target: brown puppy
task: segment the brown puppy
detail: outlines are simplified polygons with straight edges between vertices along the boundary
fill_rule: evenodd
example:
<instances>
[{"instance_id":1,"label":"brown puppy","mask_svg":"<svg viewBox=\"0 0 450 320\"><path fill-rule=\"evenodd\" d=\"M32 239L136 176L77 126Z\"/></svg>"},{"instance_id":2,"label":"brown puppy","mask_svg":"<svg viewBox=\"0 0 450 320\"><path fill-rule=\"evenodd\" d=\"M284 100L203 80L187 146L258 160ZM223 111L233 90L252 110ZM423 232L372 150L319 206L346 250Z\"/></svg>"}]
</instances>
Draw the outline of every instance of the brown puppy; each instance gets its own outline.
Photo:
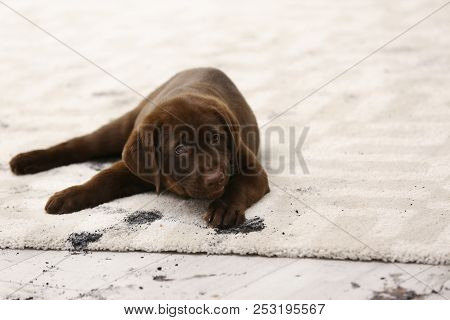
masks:
<instances>
[{"instance_id":1,"label":"brown puppy","mask_svg":"<svg viewBox=\"0 0 450 320\"><path fill-rule=\"evenodd\" d=\"M237 88L222 71L211 68L200 68L183 71L177 74L155 90L133 110L90 134L75 138L44 150L37 150L17 155L10 162L11 170L16 174L30 174L73 163L77 163L100 157L122 154L122 160L117 162L82 185L74 186L56 193L49 199L45 208L50 214L64 214L95 206L114 199L152 190L159 192L169 190L181 196L214 200L210 205L205 216L206 221L213 227L230 227L242 223L245 219L244 211L269 191L267 175L256 158L259 145L259 132L254 114Z\"/></svg>"}]
</instances>

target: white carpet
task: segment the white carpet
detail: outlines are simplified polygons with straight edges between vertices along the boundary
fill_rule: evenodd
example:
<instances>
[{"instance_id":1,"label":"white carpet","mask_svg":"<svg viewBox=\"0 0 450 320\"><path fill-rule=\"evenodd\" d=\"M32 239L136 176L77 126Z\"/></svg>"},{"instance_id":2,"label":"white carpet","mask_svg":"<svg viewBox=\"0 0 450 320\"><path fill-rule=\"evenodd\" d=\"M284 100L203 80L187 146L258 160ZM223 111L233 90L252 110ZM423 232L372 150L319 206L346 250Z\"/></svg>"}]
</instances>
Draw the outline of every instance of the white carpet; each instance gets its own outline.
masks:
<instances>
[{"instance_id":1,"label":"white carpet","mask_svg":"<svg viewBox=\"0 0 450 320\"><path fill-rule=\"evenodd\" d=\"M122 199L71 215L53 216L44 213L44 205L51 194L69 186L83 182L107 165L94 162L63 167L34 175L16 177L9 172L8 161L16 153L44 147L92 130L135 106L141 100L139 96L0 4L0 93L0 248L23 248L130 250L226 253L430 263L450 263L450 71L449 6L404 35L266 127L296 128L297 138L305 126L310 128L302 151L310 173L304 175L297 158L289 157L288 143L279 143L277 135L272 132L272 145L263 137L262 156L265 166L271 170L271 193L247 211L248 225L225 233L207 228L201 217L207 202L183 200L171 195L144 194ZM242 91L262 124L443 4L439 1L347 1L343 4L333 1L276 1L228 1L215 4L207 0L186 2L154 1L135 4L85 1L71 2L45 1L37 3L5 1L11 6L141 93L146 94L177 71L195 66L215 66L225 71ZM286 164L284 169L274 173L279 164Z\"/></svg>"}]
</instances>

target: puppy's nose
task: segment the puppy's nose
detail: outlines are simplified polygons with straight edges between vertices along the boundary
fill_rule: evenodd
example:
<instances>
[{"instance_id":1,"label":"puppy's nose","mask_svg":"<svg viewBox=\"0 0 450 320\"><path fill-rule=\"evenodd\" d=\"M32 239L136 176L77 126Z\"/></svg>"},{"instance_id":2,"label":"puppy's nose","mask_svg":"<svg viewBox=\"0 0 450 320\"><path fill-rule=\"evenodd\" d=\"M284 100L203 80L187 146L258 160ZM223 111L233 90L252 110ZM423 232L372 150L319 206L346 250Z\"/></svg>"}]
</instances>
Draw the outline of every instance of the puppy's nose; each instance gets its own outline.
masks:
<instances>
[{"instance_id":1,"label":"puppy's nose","mask_svg":"<svg viewBox=\"0 0 450 320\"><path fill-rule=\"evenodd\" d=\"M209 173L205 175L205 186L209 188L211 187L215 187L220 186L224 183L225 177L223 173L219 171L214 171L216 172Z\"/></svg>"}]
</instances>

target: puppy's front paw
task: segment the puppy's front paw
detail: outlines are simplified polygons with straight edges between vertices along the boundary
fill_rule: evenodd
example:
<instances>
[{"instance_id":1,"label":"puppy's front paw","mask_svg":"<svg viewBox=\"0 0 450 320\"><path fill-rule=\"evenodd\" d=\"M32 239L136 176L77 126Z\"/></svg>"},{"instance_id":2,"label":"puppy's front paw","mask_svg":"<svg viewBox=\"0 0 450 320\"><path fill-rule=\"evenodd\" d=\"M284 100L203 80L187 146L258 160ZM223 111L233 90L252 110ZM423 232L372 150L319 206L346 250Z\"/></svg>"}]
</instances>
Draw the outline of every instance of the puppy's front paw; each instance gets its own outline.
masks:
<instances>
[{"instance_id":1,"label":"puppy's front paw","mask_svg":"<svg viewBox=\"0 0 450 320\"><path fill-rule=\"evenodd\" d=\"M46 151L42 150L36 150L31 152L21 153L17 155L11 159L10 164L11 171L17 175L31 174L46 170L49 165Z\"/></svg>"},{"instance_id":2,"label":"puppy's front paw","mask_svg":"<svg viewBox=\"0 0 450 320\"><path fill-rule=\"evenodd\" d=\"M56 193L50 197L45 207L46 212L50 214L65 214L81 210L86 208L91 207L89 199L89 193L80 186L74 186L61 191Z\"/></svg>"},{"instance_id":3,"label":"puppy's front paw","mask_svg":"<svg viewBox=\"0 0 450 320\"><path fill-rule=\"evenodd\" d=\"M228 203L224 200L220 199L217 199L210 204L204 218L208 224L212 227L217 228L228 228L240 225L245 221L245 208L238 203Z\"/></svg>"}]
</instances>

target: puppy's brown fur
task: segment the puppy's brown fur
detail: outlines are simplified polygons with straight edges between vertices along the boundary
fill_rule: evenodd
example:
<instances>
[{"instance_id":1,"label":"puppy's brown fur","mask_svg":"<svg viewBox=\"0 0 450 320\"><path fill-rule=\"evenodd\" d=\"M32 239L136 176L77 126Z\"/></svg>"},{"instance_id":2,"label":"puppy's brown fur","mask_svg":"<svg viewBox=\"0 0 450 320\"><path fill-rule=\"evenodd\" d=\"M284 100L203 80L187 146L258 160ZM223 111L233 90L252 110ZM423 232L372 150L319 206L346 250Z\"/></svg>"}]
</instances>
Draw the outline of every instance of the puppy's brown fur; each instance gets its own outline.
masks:
<instances>
[{"instance_id":1,"label":"puppy's brown fur","mask_svg":"<svg viewBox=\"0 0 450 320\"><path fill-rule=\"evenodd\" d=\"M204 218L212 227L228 227L240 224L245 220L245 210L269 192L267 175L256 158L259 145L259 134L255 117L242 95L228 77L219 70L211 68L199 68L180 72L156 89L134 109L121 117L87 135L75 138L44 150L37 150L17 155L10 162L11 170L18 175L35 173L68 164L83 162L95 158L122 154L122 160L117 162L82 185L74 186L54 194L48 201L45 210L51 214L64 214L99 205L117 198L153 190L158 192L168 190L181 196L213 199ZM192 129L213 134L213 138L200 141L197 136L191 136L195 141L194 145L185 143L183 134ZM211 159L208 163L201 160L205 155Z\"/></svg>"}]
</instances>

